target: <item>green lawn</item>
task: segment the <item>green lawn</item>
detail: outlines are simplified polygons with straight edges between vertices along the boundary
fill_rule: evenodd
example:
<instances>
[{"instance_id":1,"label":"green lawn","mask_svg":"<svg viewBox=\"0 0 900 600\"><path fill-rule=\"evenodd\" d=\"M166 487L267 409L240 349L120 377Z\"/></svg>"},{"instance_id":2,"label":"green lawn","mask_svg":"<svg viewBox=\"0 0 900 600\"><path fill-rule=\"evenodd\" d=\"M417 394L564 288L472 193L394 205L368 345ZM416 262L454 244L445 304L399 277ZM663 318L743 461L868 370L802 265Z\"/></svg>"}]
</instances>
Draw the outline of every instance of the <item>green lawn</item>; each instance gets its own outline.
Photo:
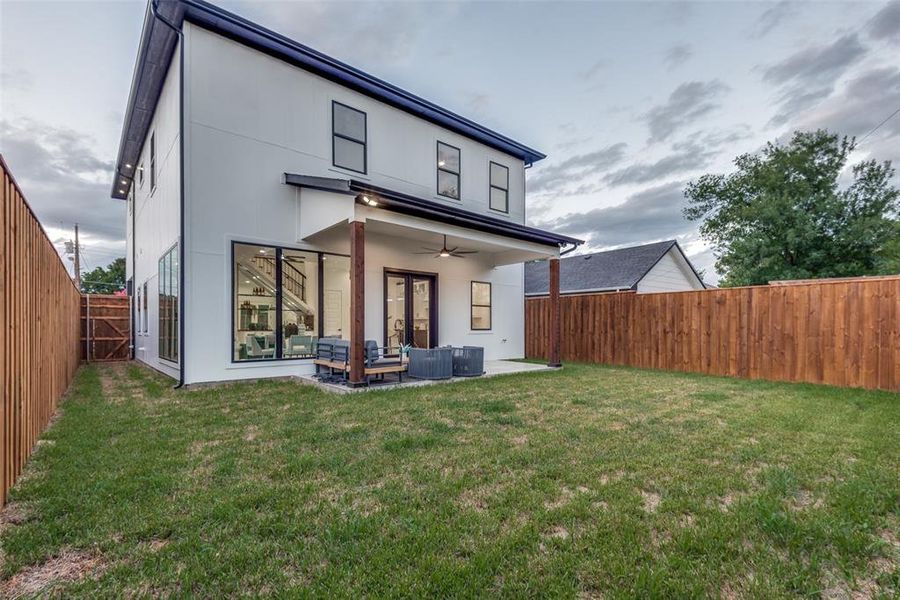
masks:
<instances>
[{"instance_id":1,"label":"green lawn","mask_svg":"<svg viewBox=\"0 0 900 600\"><path fill-rule=\"evenodd\" d=\"M170 381L138 366L83 367L63 407L62 417L47 431L13 496L3 527L0 594L59 592L68 596L176 595L391 596L737 597L824 596L896 597L900 590L900 395L805 385L779 384L609 367L567 365L563 371L508 376L449 385L338 396L290 382L264 382L173 392Z\"/></svg>"}]
</instances>

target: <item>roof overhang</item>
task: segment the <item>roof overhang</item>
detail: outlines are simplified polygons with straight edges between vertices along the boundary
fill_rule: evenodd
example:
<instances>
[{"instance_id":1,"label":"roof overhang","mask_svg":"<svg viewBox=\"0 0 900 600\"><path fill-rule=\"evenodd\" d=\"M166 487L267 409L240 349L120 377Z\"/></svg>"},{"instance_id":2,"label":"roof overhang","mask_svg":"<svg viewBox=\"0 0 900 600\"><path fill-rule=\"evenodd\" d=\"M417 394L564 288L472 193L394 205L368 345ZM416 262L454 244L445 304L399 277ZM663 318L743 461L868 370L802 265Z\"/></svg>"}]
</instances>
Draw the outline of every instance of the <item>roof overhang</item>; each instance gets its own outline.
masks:
<instances>
[{"instance_id":1,"label":"roof overhang","mask_svg":"<svg viewBox=\"0 0 900 600\"><path fill-rule=\"evenodd\" d=\"M545 158L544 154L404 90L306 46L202 0L156 0L157 13L180 29L185 20L311 72L380 101L532 164ZM124 176L130 182L160 94L168 66L177 45L177 35L154 16L148 5L129 97L116 166L116 178L112 191L112 198L126 199L128 190L120 192L119 180Z\"/></svg>"},{"instance_id":2,"label":"roof overhang","mask_svg":"<svg viewBox=\"0 0 900 600\"><path fill-rule=\"evenodd\" d=\"M284 178L286 184L299 187L354 195L356 203L381 210L386 210L464 228L557 248L580 245L584 242L579 239L449 206L359 181L306 176L297 174L285 173Z\"/></svg>"}]
</instances>

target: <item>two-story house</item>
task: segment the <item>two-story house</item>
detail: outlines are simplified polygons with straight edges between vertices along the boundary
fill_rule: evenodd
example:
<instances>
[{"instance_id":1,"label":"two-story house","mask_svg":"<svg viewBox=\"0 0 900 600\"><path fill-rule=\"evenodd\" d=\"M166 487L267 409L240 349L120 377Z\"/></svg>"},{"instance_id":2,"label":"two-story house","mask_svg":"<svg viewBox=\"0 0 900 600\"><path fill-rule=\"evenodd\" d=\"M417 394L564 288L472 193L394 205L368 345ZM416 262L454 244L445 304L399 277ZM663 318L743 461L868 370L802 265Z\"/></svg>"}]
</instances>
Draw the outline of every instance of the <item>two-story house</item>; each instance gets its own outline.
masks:
<instances>
[{"instance_id":1,"label":"two-story house","mask_svg":"<svg viewBox=\"0 0 900 600\"><path fill-rule=\"evenodd\" d=\"M336 336L351 340L351 365L361 365L363 340L373 339L386 346L483 345L487 360L524 356L523 261L544 258L554 259L580 240L525 226L525 169L545 156L526 146L296 42L201 0L162 0L148 5L122 133L112 197L128 201L127 274L133 302L134 357L186 383L305 374L314 370L310 359L316 338Z\"/></svg>"}]
</instances>

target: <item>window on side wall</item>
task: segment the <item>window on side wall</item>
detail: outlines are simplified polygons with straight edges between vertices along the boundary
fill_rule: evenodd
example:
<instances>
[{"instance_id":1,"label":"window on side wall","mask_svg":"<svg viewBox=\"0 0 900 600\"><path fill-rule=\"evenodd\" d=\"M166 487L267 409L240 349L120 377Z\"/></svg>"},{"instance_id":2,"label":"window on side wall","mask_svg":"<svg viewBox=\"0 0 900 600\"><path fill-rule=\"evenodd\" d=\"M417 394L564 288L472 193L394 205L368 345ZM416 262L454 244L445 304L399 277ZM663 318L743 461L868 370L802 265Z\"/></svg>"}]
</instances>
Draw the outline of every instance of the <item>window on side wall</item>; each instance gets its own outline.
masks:
<instances>
[{"instance_id":1,"label":"window on side wall","mask_svg":"<svg viewBox=\"0 0 900 600\"><path fill-rule=\"evenodd\" d=\"M148 282L144 282L143 286L142 295L142 322L141 327L143 335L147 335L149 330L148 327Z\"/></svg>"},{"instance_id":2,"label":"window on side wall","mask_svg":"<svg viewBox=\"0 0 900 600\"><path fill-rule=\"evenodd\" d=\"M155 132L151 134L150 143L150 189L151 193L156 189L156 153Z\"/></svg>"},{"instance_id":3,"label":"window on side wall","mask_svg":"<svg viewBox=\"0 0 900 600\"><path fill-rule=\"evenodd\" d=\"M314 358L319 336L344 338L349 330L349 299L350 263L347 257L284 248L234 242L232 260L233 291L232 360L236 362L287 359Z\"/></svg>"},{"instance_id":4,"label":"window on side wall","mask_svg":"<svg viewBox=\"0 0 900 600\"><path fill-rule=\"evenodd\" d=\"M334 101L333 106L333 166L364 174L367 174L367 146L366 113Z\"/></svg>"},{"instance_id":5,"label":"window on side wall","mask_svg":"<svg viewBox=\"0 0 900 600\"><path fill-rule=\"evenodd\" d=\"M158 281L159 291L159 320L158 339L159 357L174 362L178 362L179 338L178 323L179 271L177 245L171 248L159 261Z\"/></svg>"},{"instance_id":6,"label":"window on side wall","mask_svg":"<svg viewBox=\"0 0 900 600\"><path fill-rule=\"evenodd\" d=\"M492 326L491 319L491 283L485 282L471 281L471 311L470 326L472 330L491 330Z\"/></svg>"},{"instance_id":7,"label":"window on side wall","mask_svg":"<svg viewBox=\"0 0 900 600\"><path fill-rule=\"evenodd\" d=\"M442 142L437 142L437 191L438 195L458 200L460 197L460 172L461 154L460 149Z\"/></svg>"},{"instance_id":8,"label":"window on side wall","mask_svg":"<svg viewBox=\"0 0 900 600\"><path fill-rule=\"evenodd\" d=\"M142 318L143 313L142 308L142 287L138 286L134 300L134 302L136 317L134 325L135 329L135 333L139 335L142 334Z\"/></svg>"},{"instance_id":9,"label":"window on side wall","mask_svg":"<svg viewBox=\"0 0 900 600\"><path fill-rule=\"evenodd\" d=\"M509 212L508 201L509 173L508 167L492 162L490 164L490 209L497 211L507 213Z\"/></svg>"},{"instance_id":10,"label":"window on side wall","mask_svg":"<svg viewBox=\"0 0 900 600\"><path fill-rule=\"evenodd\" d=\"M145 163L141 162L138 167L138 182L139 188L143 189L142 188L144 183L144 164Z\"/></svg>"}]
</instances>

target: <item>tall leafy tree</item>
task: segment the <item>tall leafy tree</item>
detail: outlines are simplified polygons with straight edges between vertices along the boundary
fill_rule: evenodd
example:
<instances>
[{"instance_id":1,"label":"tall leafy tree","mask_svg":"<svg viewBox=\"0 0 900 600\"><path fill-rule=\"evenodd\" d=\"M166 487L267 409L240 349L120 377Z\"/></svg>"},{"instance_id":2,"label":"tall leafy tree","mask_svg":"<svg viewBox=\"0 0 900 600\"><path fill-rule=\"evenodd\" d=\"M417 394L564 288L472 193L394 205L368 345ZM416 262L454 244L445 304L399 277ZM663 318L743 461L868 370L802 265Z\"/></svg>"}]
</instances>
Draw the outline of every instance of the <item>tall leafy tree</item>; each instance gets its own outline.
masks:
<instances>
[{"instance_id":1,"label":"tall leafy tree","mask_svg":"<svg viewBox=\"0 0 900 600\"><path fill-rule=\"evenodd\" d=\"M98 267L91 271L82 273L82 293L112 294L125 288L126 268L125 258L120 257L111 262L106 268Z\"/></svg>"},{"instance_id":2,"label":"tall leafy tree","mask_svg":"<svg viewBox=\"0 0 900 600\"><path fill-rule=\"evenodd\" d=\"M890 184L894 172L890 162L866 161L844 170L857 142L823 130L812 132L796 132L787 144L769 143L758 153L741 155L734 160L736 171L729 174L708 174L689 184L684 192L688 202L683 214L690 220L701 221L700 234L712 244L717 258L716 269L724 275L719 285L728 286L763 284L771 280L833 277L883 274L896 267L898 224L897 218L899 190Z\"/></svg>"}]
</instances>

